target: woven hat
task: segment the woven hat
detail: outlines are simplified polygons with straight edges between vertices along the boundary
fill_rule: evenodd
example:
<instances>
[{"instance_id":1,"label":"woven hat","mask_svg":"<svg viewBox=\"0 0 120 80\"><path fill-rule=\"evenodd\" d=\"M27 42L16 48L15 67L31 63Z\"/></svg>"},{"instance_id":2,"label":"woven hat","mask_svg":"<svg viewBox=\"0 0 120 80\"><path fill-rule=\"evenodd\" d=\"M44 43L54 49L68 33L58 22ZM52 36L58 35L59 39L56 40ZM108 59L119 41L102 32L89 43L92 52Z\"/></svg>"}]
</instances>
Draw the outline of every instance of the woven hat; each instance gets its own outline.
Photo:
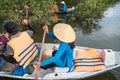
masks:
<instances>
[{"instance_id":1,"label":"woven hat","mask_svg":"<svg viewBox=\"0 0 120 80\"><path fill-rule=\"evenodd\" d=\"M62 0L61 4L65 4L64 0L63 2Z\"/></svg>"},{"instance_id":2,"label":"woven hat","mask_svg":"<svg viewBox=\"0 0 120 80\"><path fill-rule=\"evenodd\" d=\"M55 25L53 29L53 32L54 34L60 41L70 43L74 41L76 37L75 33L71 26L68 24L63 23L59 23Z\"/></svg>"}]
</instances>

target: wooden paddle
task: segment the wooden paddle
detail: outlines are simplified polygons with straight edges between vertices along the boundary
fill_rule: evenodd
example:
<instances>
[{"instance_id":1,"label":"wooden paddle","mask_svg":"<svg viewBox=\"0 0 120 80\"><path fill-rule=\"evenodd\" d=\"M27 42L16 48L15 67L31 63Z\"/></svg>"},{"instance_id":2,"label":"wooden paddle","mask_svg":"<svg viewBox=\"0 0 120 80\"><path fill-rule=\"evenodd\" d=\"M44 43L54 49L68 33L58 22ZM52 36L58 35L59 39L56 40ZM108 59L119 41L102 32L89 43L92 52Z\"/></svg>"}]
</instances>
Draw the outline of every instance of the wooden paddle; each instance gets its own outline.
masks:
<instances>
[{"instance_id":1,"label":"wooden paddle","mask_svg":"<svg viewBox=\"0 0 120 80\"><path fill-rule=\"evenodd\" d=\"M43 39L42 40L40 53L37 64L35 65L37 65L36 68L36 73L35 80L38 80L38 77L40 68L40 64L42 56L42 53L44 45L45 38L46 34L46 30L44 30ZM46 26L45 27L46 29Z\"/></svg>"},{"instance_id":2,"label":"wooden paddle","mask_svg":"<svg viewBox=\"0 0 120 80\"><path fill-rule=\"evenodd\" d=\"M28 18L28 16L29 6L25 5L24 7L25 15L26 13L26 18Z\"/></svg>"}]
</instances>

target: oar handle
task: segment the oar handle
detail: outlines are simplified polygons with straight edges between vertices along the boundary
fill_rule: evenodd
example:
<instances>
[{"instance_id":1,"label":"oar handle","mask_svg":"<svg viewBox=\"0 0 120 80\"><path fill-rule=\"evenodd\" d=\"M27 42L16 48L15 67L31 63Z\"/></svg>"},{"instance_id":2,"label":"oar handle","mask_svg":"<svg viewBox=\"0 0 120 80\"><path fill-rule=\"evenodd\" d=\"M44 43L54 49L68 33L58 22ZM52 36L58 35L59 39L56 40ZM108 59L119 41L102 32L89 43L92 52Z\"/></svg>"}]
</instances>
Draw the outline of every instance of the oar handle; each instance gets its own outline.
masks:
<instances>
[{"instance_id":1,"label":"oar handle","mask_svg":"<svg viewBox=\"0 0 120 80\"><path fill-rule=\"evenodd\" d=\"M44 32L42 40L40 53L37 64L35 65L37 65L36 70L36 75L35 80L39 80L38 79L39 72L41 59L42 57L42 53L44 45L45 38L46 34L46 30L44 30Z\"/></svg>"},{"instance_id":2,"label":"oar handle","mask_svg":"<svg viewBox=\"0 0 120 80\"><path fill-rule=\"evenodd\" d=\"M26 18L28 18L29 6L25 5L24 4L24 9L26 16L25 14Z\"/></svg>"},{"instance_id":3,"label":"oar handle","mask_svg":"<svg viewBox=\"0 0 120 80\"><path fill-rule=\"evenodd\" d=\"M26 18L28 18L28 11L26 11Z\"/></svg>"}]
</instances>

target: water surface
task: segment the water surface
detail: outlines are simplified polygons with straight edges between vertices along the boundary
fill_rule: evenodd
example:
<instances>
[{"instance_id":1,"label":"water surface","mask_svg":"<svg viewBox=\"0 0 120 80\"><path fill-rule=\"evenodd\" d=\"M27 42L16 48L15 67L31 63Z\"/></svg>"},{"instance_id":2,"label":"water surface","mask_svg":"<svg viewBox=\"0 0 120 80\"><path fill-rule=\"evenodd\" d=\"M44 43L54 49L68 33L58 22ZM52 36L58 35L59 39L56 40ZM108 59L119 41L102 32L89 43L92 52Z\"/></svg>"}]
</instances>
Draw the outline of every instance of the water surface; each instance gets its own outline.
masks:
<instances>
[{"instance_id":1,"label":"water surface","mask_svg":"<svg viewBox=\"0 0 120 80\"><path fill-rule=\"evenodd\" d=\"M76 34L77 32L77 39L76 41L77 45L84 46L99 48L107 48L115 50L120 51L120 9L119 11L120 6L120 2L117 3L113 6L109 8L104 12L104 17L103 15L102 19L99 20L98 26L102 27L99 30L95 31L88 35L83 35L81 31L77 31ZM90 78L86 79L83 80L120 80L120 75L119 77L120 72L120 68L117 68L115 69L110 72L108 72L104 74Z\"/></svg>"},{"instance_id":2,"label":"water surface","mask_svg":"<svg viewBox=\"0 0 120 80\"><path fill-rule=\"evenodd\" d=\"M109 8L105 11L103 16L99 21L97 24L97 27L101 27L99 29L95 30L89 34L84 35L82 32L83 31L76 31L77 36L76 43L77 45L82 46L92 47L99 48L107 48L115 50L120 51L120 9L119 11L120 6L120 2L118 3L113 6Z\"/></svg>"}]
</instances>

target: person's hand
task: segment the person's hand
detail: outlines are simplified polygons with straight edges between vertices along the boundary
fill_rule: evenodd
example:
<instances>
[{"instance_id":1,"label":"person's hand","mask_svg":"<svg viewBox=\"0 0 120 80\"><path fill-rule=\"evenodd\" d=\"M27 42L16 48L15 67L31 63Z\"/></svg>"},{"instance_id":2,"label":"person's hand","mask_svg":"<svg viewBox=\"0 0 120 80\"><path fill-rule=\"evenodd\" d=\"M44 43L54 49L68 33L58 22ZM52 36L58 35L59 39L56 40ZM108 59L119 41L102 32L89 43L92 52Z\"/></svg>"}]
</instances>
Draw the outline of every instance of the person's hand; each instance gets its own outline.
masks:
<instances>
[{"instance_id":1,"label":"person's hand","mask_svg":"<svg viewBox=\"0 0 120 80\"><path fill-rule=\"evenodd\" d=\"M40 68L40 63L36 61L35 61L33 65L34 69L38 69L39 66Z\"/></svg>"},{"instance_id":2,"label":"person's hand","mask_svg":"<svg viewBox=\"0 0 120 80\"><path fill-rule=\"evenodd\" d=\"M22 22L23 25L28 25L29 24L27 19L23 19Z\"/></svg>"},{"instance_id":3,"label":"person's hand","mask_svg":"<svg viewBox=\"0 0 120 80\"><path fill-rule=\"evenodd\" d=\"M6 33L4 34L8 41L9 39L10 41L9 37L9 33Z\"/></svg>"},{"instance_id":4,"label":"person's hand","mask_svg":"<svg viewBox=\"0 0 120 80\"><path fill-rule=\"evenodd\" d=\"M47 35L48 31L49 33L48 27L46 24L43 28L43 29Z\"/></svg>"},{"instance_id":5,"label":"person's hand","mask_svg":"<svg viewBox=\"0 0 120 80\"><path fill-rule=\"evenodd\" d=\"M0 35L1 36L2 36L1 32Z\"/></svg>"}]
</instances>

